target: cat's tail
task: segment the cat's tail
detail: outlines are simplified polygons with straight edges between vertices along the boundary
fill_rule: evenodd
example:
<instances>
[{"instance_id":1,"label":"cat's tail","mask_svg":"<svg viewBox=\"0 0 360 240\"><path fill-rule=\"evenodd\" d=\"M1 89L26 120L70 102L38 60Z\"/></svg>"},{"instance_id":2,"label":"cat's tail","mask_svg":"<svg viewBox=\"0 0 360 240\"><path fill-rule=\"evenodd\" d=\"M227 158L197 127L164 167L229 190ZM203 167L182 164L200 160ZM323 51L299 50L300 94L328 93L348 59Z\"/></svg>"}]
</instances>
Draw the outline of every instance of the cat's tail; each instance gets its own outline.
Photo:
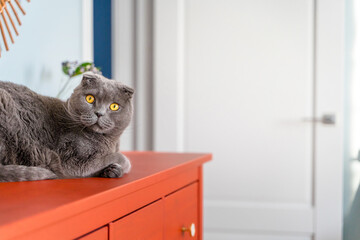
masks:
<instances>
[{"instance_id":1,"label":"cat's tail","mask_svg":"<svg viewBox=\"0 0 360 240\"><path fill-rule=\"evenodd\" d=\"M0 165L0 182L9 182L28 181L39 180L52 179L56 179L58 176L51 171L47 169L41 167L37 167L18 165Z\"/></svg>"}]
</instances>

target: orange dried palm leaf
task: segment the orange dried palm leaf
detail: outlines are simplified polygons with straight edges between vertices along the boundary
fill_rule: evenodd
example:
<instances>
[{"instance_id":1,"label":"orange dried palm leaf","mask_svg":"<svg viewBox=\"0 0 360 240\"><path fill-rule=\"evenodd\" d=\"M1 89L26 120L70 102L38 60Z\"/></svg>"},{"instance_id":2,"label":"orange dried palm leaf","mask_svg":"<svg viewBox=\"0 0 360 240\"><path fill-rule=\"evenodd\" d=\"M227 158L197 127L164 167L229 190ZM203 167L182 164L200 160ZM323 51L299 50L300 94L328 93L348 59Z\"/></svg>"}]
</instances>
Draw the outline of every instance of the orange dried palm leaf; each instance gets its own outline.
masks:
<instances>
[{"instance_id":1,"label":"orange dried palm leaf","mask_svg":"<svg viewBox=\"0 0 360 240\"><path fill-rule=\"evenodd\" d=\"M19 35L17 29L11 16L6 6L6 4L4 8L4 9L7 15L14 30L16 35L18 36Z\"/></svg>"},{"instance_id":2,"label":"orange dried palm leaf","mask_svg":"<svg viewBox=\"0 0 360 240\"><path fill-rule=\"evenodd\" d=\"M26 15L26 13L22 7L18 0L14 0L17 5L23 14L24 15Z\"/></svg>"},{"instance_id":3,"label":"orange dried palm leaf","mask_svg":"<svg viewBox=\"0 0 360 240\"><path fill-rule=\"evenodd\" d=\"M10 6L17 20L19 25L23 25L22 24L18 15L13 5L10 0L6 0L6 4L7 2Z\"/></svg>"},{"instance_id":4,"label":"orange dried palm leaf","mask_svg":"<svg viewBox=\"0 0 360 240\"><path fill-rule=\"evenodd\" d=\"M0 21L0 30L1 36L3 40L5 48L8 52L9 48L8 43L5 32L5 27L12 43L14 43L14 40L10 26L8 23L8 19L9 20L14 31L17 36L18 32L12 17L7 8L7 6L10 6L14 15L17 20L18 24L21 25L21 22L18 14L17 11L11 2L12 0L0 0L0 16L1 14ZM18 0L13 0L22 13L24 16L26 13ZM1 51L2 49L0 47L0 58L1 56ZM30 0L26 1L30 2Z\"/></svg>"}]
</instances>

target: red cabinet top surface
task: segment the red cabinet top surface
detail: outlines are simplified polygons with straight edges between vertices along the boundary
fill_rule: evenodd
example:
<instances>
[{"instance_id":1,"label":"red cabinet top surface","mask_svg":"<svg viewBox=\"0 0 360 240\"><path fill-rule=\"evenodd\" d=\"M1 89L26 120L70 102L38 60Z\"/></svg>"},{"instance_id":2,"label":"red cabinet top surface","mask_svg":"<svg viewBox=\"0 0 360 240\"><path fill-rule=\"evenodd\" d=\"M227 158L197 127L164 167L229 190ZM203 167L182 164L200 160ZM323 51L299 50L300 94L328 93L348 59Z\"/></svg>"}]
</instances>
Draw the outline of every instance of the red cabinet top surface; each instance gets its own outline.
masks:
<instances>
[{"instance_id":1,"label":"red cabinet top surface","mask_svg":"<svg viewBox=\"0 0 360 240\"><path fill-rule=\"evenodd\" d=\"M125 152L124 154L132 161L132 168L131 172L118 179L102 178L92 178L49 180L22 182L0 183L0 236L10 228L14 229L20 222L22 226L46 219L53 220L61 213L62 217L65 214L73 215L112 199L114 193L119 196L135 191L170 177L188 168L198 166L212 159L211 154L171 153L145 152Z\"/></svg>"}]
</instances>

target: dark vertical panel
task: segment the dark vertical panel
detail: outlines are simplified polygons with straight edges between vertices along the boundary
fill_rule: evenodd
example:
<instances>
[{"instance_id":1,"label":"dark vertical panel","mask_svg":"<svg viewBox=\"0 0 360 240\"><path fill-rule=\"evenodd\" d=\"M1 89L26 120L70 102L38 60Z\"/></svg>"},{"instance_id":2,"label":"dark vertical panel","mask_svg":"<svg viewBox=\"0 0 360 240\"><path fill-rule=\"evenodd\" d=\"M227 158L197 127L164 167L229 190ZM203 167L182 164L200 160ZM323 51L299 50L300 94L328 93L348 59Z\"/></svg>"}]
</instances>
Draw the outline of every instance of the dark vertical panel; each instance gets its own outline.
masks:
<instances>
[{"instance_id":1,"label":"dark vertical panel","mask_svg":"<svg viewBox=\"0 0 360 240\"><path fill-rule=\"evenodd\" d=\"M94 18L93 16L94 22L93 24L94 28L94 61L96 66L101 67L101 70L104 76L110 78L112 77L111 64L111 0L93 0L94 12L93 10Z\"/></svg>"}]
</instances>

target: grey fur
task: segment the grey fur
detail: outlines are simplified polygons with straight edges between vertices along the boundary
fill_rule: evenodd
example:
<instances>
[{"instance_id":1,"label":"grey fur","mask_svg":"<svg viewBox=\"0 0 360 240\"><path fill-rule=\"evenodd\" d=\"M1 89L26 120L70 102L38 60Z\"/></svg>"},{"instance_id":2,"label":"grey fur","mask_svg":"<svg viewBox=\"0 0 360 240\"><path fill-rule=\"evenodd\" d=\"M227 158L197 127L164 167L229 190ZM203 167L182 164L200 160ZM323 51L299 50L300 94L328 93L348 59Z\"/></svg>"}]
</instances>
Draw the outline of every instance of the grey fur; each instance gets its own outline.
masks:
<instances>
[{"instance_id":1,"label":"grey fur","mask_svg":"<svg viewBox=\"0 0 360 240\"><path fill-rule=\"evenodd\" d=\"M0 82L0 182L38 180L60 178L95 177L119 177L130 171L131 163L124 155L119 152L119 137L130 123L133 111L132 102L133 89L123 84L96 74L85 73L80 84L74 91L70 98L65 102L58 99L40 95L23 86L7 82ZM120 108L117 112L110 110L109 105L114 102L120 104ZM88 94L95 96L95 102L90 104L85 99Z\"/></svg>"}]
</instances>

